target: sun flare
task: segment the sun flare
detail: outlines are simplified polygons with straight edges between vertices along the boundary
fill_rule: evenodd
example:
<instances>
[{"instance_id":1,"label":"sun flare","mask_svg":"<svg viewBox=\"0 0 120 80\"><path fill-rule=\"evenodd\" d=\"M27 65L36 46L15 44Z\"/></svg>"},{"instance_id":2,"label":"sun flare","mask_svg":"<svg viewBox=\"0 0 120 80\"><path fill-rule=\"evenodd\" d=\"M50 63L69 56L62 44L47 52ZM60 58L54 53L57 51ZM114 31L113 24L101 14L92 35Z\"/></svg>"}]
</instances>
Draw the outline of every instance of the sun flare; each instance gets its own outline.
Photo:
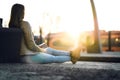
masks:
<instances>
[{"instance_id":1,"label":"sun flare","mask_svg":"<svg viewBox=\"0 0 120 80\"><path fill-rule=\"evenodd\" d=\"M94 29L92 12L90 2L90 0L34 0L28 1L30 0L1 0L0 6L0 10L2 11L0 14L1 18L3 18L3 26L6 27L8 26L9 18L10 14L10 10L11 6L15 3L20 3L25 5L25 20L30 22L33 32L38 35L39 33L39 27L43 27L44 33L45 34L46 34L50 32L57 32L66 31L73 35L75 35L83 31L89 30L93 30ZM100 29L109 30L120 30L120 25L119 21L120 17L120 11L118 11L119 5L120 0L94 0L97 12L98 20L99 25ZM4 11L3 9L4 6ZM107 7L106 5L107 3ZM114 6L111 6L112 5Z\"/></svg>"}]
</instances>

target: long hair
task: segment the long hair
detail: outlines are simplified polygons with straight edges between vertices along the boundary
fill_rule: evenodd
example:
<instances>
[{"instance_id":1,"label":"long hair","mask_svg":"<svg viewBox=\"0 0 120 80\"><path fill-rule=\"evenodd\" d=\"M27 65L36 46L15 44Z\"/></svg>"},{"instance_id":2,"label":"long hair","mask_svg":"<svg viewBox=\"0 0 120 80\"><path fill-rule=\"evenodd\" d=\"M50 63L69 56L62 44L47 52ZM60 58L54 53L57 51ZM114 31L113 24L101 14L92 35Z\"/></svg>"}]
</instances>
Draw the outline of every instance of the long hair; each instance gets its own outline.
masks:
<instances>
[{"instance_id":1,"label":"long hair","mask_svg":"<svg viewBox=\"0 0 120 80\"><path fill-rule=\"evenodd\" d=\"M21 4L14 4L12 7L11 12L9 24L9 28L20 28L20 24L24 17L24 6Z\"/></svg>"}]
</instances>

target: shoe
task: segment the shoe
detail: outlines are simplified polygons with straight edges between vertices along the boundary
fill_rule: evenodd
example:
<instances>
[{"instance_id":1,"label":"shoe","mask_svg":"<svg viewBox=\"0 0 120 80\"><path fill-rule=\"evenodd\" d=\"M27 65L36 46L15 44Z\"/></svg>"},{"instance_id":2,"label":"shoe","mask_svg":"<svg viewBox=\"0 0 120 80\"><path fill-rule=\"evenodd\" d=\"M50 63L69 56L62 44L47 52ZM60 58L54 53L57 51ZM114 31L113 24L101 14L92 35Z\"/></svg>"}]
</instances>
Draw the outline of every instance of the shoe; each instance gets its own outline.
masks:
<instances>
[{"instance_id":1,"label":"shoe","mask_svg":"<svg viewBox=\"0 0 120 80\"><path fill-rule=\"evenodd\" d=\"M78 47L77 49L70 51L71 61L73 64L77 64L75 63L79 60L80 56L80 51L81 51Z\"/></svg>"},{"instance_id":2,"label":"shoe","mask_svg":"<svg viewBox=\"0 0 120 80\"><path fill-rule=\"evenodd\" d=\"M73 57L73 52L71 50L70 53L71 61L74 65L77 61L78 60Z\"/></svg>"}]
</instances>

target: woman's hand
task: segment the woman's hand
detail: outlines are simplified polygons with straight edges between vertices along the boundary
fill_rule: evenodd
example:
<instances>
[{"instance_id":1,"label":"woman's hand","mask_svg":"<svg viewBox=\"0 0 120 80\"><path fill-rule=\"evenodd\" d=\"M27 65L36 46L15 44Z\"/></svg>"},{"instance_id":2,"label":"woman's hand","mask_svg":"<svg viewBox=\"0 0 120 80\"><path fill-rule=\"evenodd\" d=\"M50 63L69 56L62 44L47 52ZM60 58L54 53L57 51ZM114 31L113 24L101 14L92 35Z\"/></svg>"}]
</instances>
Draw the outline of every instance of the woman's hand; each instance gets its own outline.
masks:
<instances>
[{"instance_id":1,"label":"woman's hand","mask_svg":"<svg viewBox=\"0 0 120 80\"><path fill-rule=\"evenodd\" d=\"M43 43L38 46L41 48L47 48L48 47L46 43Z\"/></svg>"}]
</instances>

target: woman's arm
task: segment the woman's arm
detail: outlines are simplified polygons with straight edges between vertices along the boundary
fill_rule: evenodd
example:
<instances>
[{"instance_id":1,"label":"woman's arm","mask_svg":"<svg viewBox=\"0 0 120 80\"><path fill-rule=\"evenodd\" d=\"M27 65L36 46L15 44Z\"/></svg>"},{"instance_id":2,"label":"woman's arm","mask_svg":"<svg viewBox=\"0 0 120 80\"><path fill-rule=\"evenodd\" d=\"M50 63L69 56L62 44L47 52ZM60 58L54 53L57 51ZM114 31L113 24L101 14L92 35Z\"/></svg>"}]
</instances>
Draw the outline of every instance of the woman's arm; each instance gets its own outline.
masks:
<instances>
[{"instance_id":1,"label":"woman's arm","mask_svg":"<svg viewBox=\"0 0 120 80\"><path fill-rule=\"evenodd\" d=\"M45 51L37 45L36 44L34 40L34 39L31 28L30 24L27 22L23 21L22 23L22 27L21 25L24 35L25 43L28 48L29 49L33 51L38 52Z\"/></svg>"}]
</instances>

